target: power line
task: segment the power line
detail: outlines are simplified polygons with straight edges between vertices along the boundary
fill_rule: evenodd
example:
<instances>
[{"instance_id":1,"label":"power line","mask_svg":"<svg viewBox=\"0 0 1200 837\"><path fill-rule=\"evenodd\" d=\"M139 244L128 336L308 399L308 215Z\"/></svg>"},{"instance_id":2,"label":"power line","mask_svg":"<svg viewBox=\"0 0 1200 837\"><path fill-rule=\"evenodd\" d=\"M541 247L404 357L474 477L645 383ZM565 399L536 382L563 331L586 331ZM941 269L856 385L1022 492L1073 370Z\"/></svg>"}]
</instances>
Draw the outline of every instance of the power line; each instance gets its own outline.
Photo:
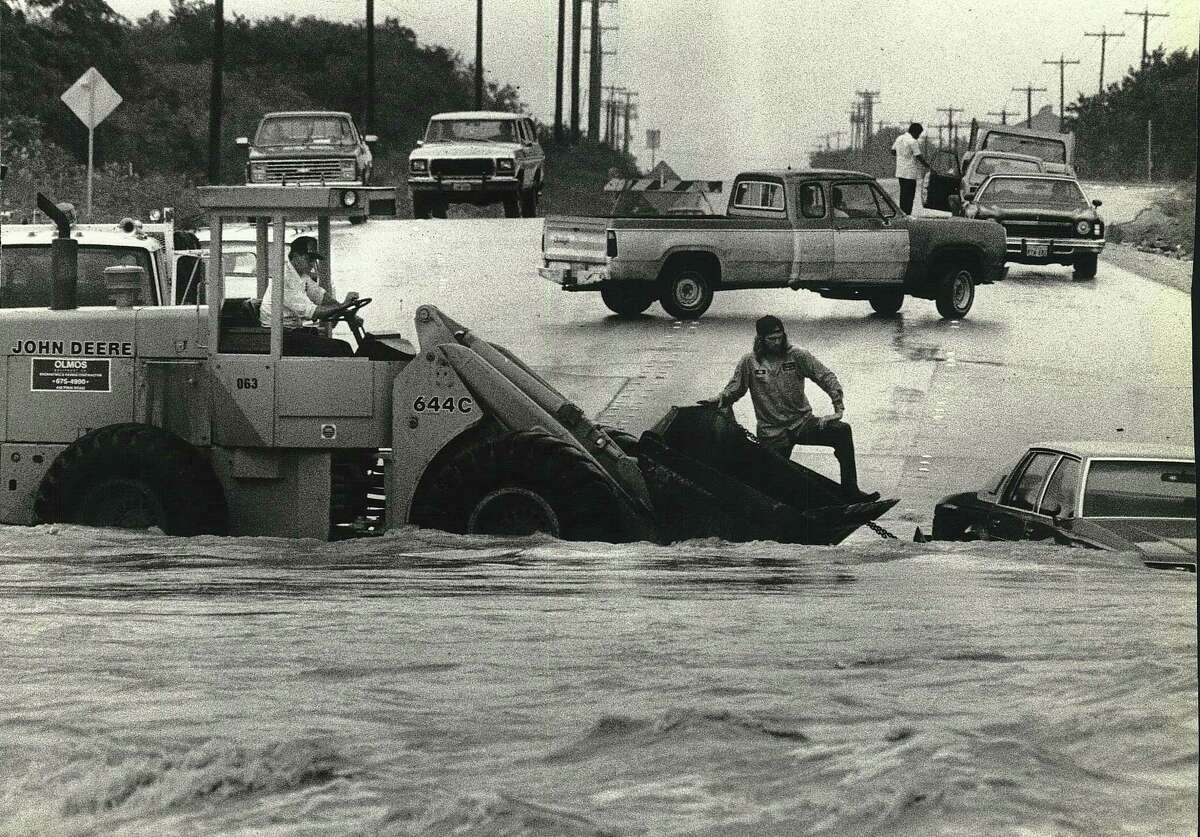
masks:
<instances>
[{"instance_id":1,"label":"power line","mask_svg":"<svg viewBox=\"0 0 1200 837\"><path fill-rule=\"evenodd\" d=\"M1099 94L1103 96L1104 88L1104 77L1106 46L1107 39L1111 37L1124 37L1126 33L1108 33L1105 27L1100 33L1083 33L1088 37L1099 37L1101 40L1101 52L1099 90Z\"/></svg>"},{"instance_id":2,"label":"power line","mask_svg":"<svg viewBox=\"0 0 1200 837\"><path fill-rule=\"evenodd\" d=\"M1000 112L987 112L987 116L997 116L1001 117L1001 124L1007 125L1007 119L1010 114L1005 106Z\"/></svg>"},{"instance_id":3,"label":"power line","mask_svg":"<svg viewBox=\"0 0 1200 837\"><path fill-rule=\"evenodd\" d=\"M1169 17L1169 13L1150 13L1147 6L1143 12L1137 12L1125 11L1125 15L1139 16L1143 18L1143 30L1142 53L1141 66L1145 67L1148 62L1147 43L1149 17Z\"/></svg>"},{"instance_id":4,"label":"power line","mask_svg":"<svg viewBox=\"0 0 1200 837\"><path fill-rule=\"evenodd\" d=\"M1065 118L1065 95L1064 78L1065 66L1069 64L1080 64L1080 60L1066 60L1060 53L1060 59L1056 61L1052 60L1043 60L1042 64L1051 64L1058 65L1060 69L1060 132L1062 132Z\"/></svg>"},{"instance_id":5,"label":"power line","mask_svg":"<svg viewBox=\"0 0 1200 837\"><path fill-rule=\"evenodd\" d=\"M1032 92L1046 92L1047 88L1036 88L1031 85L1024 87L1014 87L1012 91L1022 91L1026 92L1027 98L1027 126L1032 127Z\"/></svg>"}]
</instances>

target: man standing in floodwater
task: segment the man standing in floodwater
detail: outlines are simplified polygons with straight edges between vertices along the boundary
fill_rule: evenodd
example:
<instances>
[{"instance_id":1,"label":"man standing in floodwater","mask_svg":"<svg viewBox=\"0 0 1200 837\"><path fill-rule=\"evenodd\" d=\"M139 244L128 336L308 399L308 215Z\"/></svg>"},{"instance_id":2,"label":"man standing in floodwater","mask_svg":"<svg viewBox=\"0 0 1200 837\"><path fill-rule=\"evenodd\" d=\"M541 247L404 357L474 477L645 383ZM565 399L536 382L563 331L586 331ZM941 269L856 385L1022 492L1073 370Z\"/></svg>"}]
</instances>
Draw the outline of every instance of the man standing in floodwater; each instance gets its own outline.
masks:
<instances>
[{"instance_id":1,"label":"man standing in floodwater","mask_svg":"<svg viewBox=\"0 0 1200 837\"><path fill-rule=\"evenodd\" d=\"M851 425L842 420L844 412L843 392L837 377L808 351L789 343L781 319L768 314L757 320L753 351L740 359L729 382L716 399L706 399L701 402L722 407L731 406L749 390L756 414L758 439L765 447L788 460L796 444L832 447L839 463L843 488L860 495L860 502L879 500L879 493L866 494L859 490ZM830 398L834 411L832 416L816 417L805 395L805 379L813 380Z\"/></svg>"},{"instance_id":2,"label":"man standing in floodwater","mask_svg":"<svg viewBox=\"0 0 1200 837\"><path fill-rule=\"evenodd\" d=\"M922 155L918 140L923 132L923 125L914 122L910 124L908 130L896 138L891 149L891 154L896 158L895 175L899 182L900 206L907 215L912 213L917 181L925 176L920 166L927 170L932 168Z\"/></svg>"}]
</instances>

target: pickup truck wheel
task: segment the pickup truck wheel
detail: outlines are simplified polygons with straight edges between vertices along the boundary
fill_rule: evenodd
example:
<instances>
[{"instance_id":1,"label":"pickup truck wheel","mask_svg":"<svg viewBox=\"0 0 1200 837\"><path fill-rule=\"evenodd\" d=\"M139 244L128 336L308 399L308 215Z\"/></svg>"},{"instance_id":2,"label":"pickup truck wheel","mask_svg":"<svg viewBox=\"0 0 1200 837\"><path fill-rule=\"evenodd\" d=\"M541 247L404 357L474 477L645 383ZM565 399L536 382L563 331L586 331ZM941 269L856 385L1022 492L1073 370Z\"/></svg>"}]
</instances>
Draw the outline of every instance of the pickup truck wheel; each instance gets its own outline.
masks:
<instances>
[{"instance_id":1,"label":"pickup truck wheel","mask_svg":"<svg viewBox=\"0 0 1200 837\"><path fill-rule=\"evenodd\" d=\"M974 269L968 265L956 264L947 268L938 285L936 301L936 306L939 313L945 319L960 319L966 316L972 306L975 293Z\"/></svg>"},{"instance_id":2,"label":"pickup truck wheel","mask_svg":"<svg viewBox=\"0 0 1200 837\"><path fill-rule=\"evenodd\" d=\"M894 315L898 313L904 302L905 296L903 292L886 292L872 295L869 299L870 304L874 311L882 315Z\"/></svg>"},{"instance_id":3,"label":"pickup truck wheel","mask_svg":"<svg viewBox=\"0 0 1200 837\"><path fill-rule=\"evenodd\" d=\"M1083 280L1094 279L1096 275L1097 271L1098 258L1096 254L1082 255L1075 259L1073 267L1073 278Z\"/></svg>"},{"instance_id":4,"label":"pickup truck wheel","mask_svg":"<svg viewBox=\"0 0 1200 837\"><path fill-rule=\"evenodd\" d=\"M639 315L643 312L655 301L656 295L652 287L647 288L635 283L622 283L614 285L606 285L601 288L601 297L607 307L617 315L627 317Z\"/></svg>"},{"instance_id":5,"label":"pickup truck wheel","mask_svg":"<svg viewBox=\"0 0 1200 837\"><path fill-rule=\"evenodd\" d=\"M664 310L673 317L683 320L697 319L710 307L713 296L712 283L707 273L699 267L688 265L677 268L663 280L660 301Z\"/></svg>"},{"instance_id":6,"label":"pickup truck wheel","mask_svg":"<svg viewBox=\"0 0 1200 837\"><path fill-rule=\"evenodd\" d=\"M520 199L518 195L506 196L503 199L503 203L504 217L509 218L516 218L521 216L521 210Z\"/></svg>"},{"instance_id":7,"label":"pickup truck wheel","mask_svg":"<svg viewBox=\"0 0 1200 837\"><path fill-rule=\"evenodd\" d=\"M350 216L348 220L351 225L360 225L365 223L369 220L367 215L361 215L359 216Z\"/></svg>"},{"instance_id":8,"label":"pickup truck wheel","mask_svg":"<svg viewBox=\"0 0 1200 837\"><path fill-rule=\"evenodd\" d=\"M604 472L578 448L541 429L510 432L470 447L421 480L421 487L414 501L411 519L418 526L472 534L523 535L541 531L567 540L620 540L617 496Z\"/></svg>"},{"instance_id":9,"label":"pickup truck wheel","mask_svg":"<svg viewBox=\"0 0 1200 837\"><path fill-rule=\"evenodd\" d=\"M142 529L154 526L169 535L223 534L227 529L227 510L221 485L208 462L190 443L158 427L125 422L93 430L76 440L55 459L39 486L34 503L35 518L40 522L65 522L93 526Z\"/></svg>"}]
</instances>

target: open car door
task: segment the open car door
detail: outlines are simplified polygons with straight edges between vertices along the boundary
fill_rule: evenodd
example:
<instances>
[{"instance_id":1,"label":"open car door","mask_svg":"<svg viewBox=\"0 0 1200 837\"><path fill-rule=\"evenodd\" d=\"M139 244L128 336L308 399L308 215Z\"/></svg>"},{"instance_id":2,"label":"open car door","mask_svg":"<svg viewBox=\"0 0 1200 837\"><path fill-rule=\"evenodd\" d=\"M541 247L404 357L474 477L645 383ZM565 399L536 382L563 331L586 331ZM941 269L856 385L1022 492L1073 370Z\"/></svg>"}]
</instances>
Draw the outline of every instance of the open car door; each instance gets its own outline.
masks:
<instances>
[{"instance_id":1,"label":"open car door","mask_svg":"<svg viewBox=\"0 0 1200 837\"><path fill-rule=\"evenodd\" d=\"M961 200L958 195L962 177L961 167L957 152L949 150L939 150L932 153L930 160L930 169L923 206L927 209L934 209L957 213L961 211Z\"/></svg>"}]
</instances>

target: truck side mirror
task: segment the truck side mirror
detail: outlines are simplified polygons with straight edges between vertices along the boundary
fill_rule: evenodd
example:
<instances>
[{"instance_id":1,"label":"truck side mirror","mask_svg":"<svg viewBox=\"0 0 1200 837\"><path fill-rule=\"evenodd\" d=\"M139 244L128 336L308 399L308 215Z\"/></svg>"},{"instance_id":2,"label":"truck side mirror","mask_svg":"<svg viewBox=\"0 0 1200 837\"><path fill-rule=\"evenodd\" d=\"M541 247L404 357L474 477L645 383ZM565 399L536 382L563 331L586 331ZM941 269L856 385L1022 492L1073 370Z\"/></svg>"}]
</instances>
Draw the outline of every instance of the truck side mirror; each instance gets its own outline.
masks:
<instances>
[{"instance_id":1,"label":"truck side mirror","mask_svg":"<svg viewBox=\"0 0 1200 837\"><path fill-rule=\"evenodd\" d=\"M1091 202L1093 206L1098 208L1099 207L1103 205L1103 201L1098 199L1093 199Z\"/></svg>"},{"instance_id":2,"label":"truck side mirror","mask_svg":"<svg viewBox=\"0 0 1200 837\"><path fill-rule=\"evenodd\" d=\"M248 137L237 137L235 140L235 144L239 146L245 146L249 145Z\"/></svg>"},{"instance_id":3,"label":"truck side mirror","mask_svg":"<svg viewBox=\"0 0 1200 837\"><path fill-rule=\"evenodd\" d=\"M426 142L422 139L417 139L416 142L416 146L419 147L423 146Z\"/></svg>"}]
</instances>

